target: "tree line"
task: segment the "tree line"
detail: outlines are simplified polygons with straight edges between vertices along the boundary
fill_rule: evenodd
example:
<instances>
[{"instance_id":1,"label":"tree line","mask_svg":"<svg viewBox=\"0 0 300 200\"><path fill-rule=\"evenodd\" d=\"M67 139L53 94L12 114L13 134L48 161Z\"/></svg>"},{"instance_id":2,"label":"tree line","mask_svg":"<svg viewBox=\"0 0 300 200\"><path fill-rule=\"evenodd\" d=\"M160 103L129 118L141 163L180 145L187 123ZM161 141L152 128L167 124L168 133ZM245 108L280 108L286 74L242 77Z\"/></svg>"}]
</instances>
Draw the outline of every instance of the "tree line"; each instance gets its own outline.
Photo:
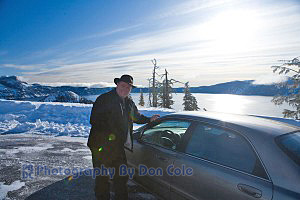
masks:
<instances>
[{"instance_id":1,"label":"tree line","mask_svg":"<svg viewBox=\"0 0 300 200\"><path fill-rule=\"evenodd\" d=\"M149 92L148 97L149 107L173 108L171 107L174 103L173 96L172 97L173 89L173 84L176 83L184 84L185 87L184 92L183 102L184 110L186 111L190 111L199 110L198 104L196 99L192 94L190 91L189 86L189 82L184 83L180 81L170 78L170 76L166 68L163 73L159 75L158 70L160 68L157 64L157 63L156 59L151 60L151 61L154 66L153 65L152 77L148 79L147 79L149 83ZM140 107L145 105L144 95L142 91L141 91L140 96L139 103Z\"/></svg>"}]
</instances>

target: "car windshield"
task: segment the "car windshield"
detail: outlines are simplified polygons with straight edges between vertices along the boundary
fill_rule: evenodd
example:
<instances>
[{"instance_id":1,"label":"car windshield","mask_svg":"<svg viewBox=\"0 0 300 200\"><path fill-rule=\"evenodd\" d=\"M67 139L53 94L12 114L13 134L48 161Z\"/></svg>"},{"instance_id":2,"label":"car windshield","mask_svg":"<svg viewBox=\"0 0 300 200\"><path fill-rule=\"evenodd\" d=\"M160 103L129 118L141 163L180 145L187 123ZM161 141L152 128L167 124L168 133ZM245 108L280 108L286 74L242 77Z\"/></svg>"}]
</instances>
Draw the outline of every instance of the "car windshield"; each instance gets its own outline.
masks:
<instances>
[{"instance_id":1,"label":"car windshield","mask_svg":"<svg viewBox=\"0 0 300 200\"><path fill-rule=\"evenodd\" d=\"M300 132L295 132L297 133L288 134L281 136L277 139L277 142L281 149L292 159L299 165L300 165Z\"/></svg>"}]
</instances>

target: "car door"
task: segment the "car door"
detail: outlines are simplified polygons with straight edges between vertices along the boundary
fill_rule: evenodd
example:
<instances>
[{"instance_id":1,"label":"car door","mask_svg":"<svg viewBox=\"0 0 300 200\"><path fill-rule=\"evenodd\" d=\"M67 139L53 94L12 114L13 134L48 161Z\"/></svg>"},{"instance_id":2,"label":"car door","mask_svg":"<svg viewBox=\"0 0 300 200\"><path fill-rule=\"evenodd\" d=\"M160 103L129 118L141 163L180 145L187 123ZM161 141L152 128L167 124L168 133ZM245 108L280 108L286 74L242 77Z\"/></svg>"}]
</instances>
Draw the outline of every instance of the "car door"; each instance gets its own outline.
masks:
<instances>
[{"instance_id":1,"label":"car door","mask_svg":"<svg viewBox=\"0 0 300 200\"><path fill-rule=\"evenodd\" d=\"M142 134L139 140L134 145L134 151L130 158L135 166L137 170L138 177L138 181L145 185L146 187L151 188L152 191L158 194L167 199L170 199L170 184L171 178L166 172L167 167L174 163L174 159L176 156L178 147L181 143L181 139L188 129L191 123L187 121L182 120L170 119L164 119L143 130ZM148 170L148 173L145 171Z\"/></svg>"},{"instance_id":2,"label":"car door","mask_svg":"<svg viewBox=\"0 0 300 200\"><path fill-rule=\"evenodd\" d=\"M170 188L173 199L196 199L205 200L210 199L219 200L225 200L240 199L247 200L262 199L267 200L272 199L272 184L261 162L251 145L243 136L236 132L221 127L210 125L205 123L197 122L190 134L186 145L183 149L184 153L178 154L174 161L174 168L179 167L192 168L192 175L188 176L172 176L172 180Z\"/></svg>"}]
</instances>

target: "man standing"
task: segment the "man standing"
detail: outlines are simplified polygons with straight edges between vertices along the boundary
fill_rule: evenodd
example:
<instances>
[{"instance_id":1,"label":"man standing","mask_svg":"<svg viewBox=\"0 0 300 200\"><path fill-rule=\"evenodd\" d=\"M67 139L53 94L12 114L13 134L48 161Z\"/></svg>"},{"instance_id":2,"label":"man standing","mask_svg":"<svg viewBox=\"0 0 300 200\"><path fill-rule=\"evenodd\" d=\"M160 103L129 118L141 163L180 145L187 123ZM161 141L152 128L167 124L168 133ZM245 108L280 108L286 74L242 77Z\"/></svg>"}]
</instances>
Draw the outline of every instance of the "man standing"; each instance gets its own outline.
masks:
<instances>
[{"instance_id":1,"label":"man standing","mask_svg":"<svg viewBox=\"0 0 300 200\"><path fill-rule=\"evenodd\" d=\"M147 117L139 113L135 104L128 96L130 93L132 88L134 88L132 75L122 75L121 78L115 78L114 81L117 86L116 88L99 96L96 100L93 106L90 119L91 127L88 143L88 147L90 148L92 154L93 168L100 168L102 166L106 168L115 168L115 173L113 179L113 185L116 199L128 199L128 193L127 186L128 176L119 176L119 166L123 164L127 165L127 161L124 146L125 145L132 149L133 147L133 136L132 138L133 123L143 124L157 119L160 115L154 115L150 118ZM110 199L110 195L109 176L96 176L94 191L97 199Z\"/></svg>"}]
</instances>

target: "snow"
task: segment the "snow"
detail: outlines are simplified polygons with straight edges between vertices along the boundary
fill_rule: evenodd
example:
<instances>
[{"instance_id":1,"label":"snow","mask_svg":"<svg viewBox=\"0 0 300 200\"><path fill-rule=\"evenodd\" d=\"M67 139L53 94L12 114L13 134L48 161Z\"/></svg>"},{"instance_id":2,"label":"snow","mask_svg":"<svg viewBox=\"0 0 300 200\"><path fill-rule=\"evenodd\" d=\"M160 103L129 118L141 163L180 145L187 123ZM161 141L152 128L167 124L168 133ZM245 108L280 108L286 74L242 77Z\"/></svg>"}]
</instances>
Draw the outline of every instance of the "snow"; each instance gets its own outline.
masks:
<instances>
[{"instance_id":1,"label":"snow","mask_svg":"<svg viewBox=\"0 0 300 200\"><path fill-rule=\"evenodd\" d=\"M6 196L9 191L12 191L17 190L24 186L25 186L25 182L22 182L19 180L15 181L12 184L8 185L4 184L4 182L0 182L0 200L5 199Z\"/></svg>"},{"instance_id":2,"label":"snow","mask_svg":"<svg viewBox=\"0 0 300 200\"><path fill-rule=\"evenodd\" d=\"M90 104L69 103L47 102L33 102L25 101L3 100L0 99L0 134L15 134L19 133L26 134L32 134L56 136L60 136L55 139L70 142L78 142L86 145L86 141L89 134L90 126L89 121L92 105ZM49 143L38 143L34 146L17 146L7 149L0 149L0 152L8 157L14 158L18 153L22 152L28 155L45 150L55 148L55 144ZM24 187L26 183L16 180L9 185L4 182L0 182L0 200L5 198L9 191L14 191ZM149 117L155 114L159 114L163 116L175 111L170 109L150 108L138 107L141 113ZM74 149L68 146L59 151L66 153L89 153L89 149L80 148ZM280 121L298 126L300 126L300 124L297 120L269 117L263 116L267 118ZM154 199L152 195L141 192L137 192L134 197L145 199ZM91 156L83 155L83 160L91 162ZM134 127L136 128L139 126L135 124Z\"/></svg>"},{"instance_id":3,"label":"snow","mask_svg":"<svg viewBox=\"0 0 300 200\"><path fill-rule=\"evenodd\" d=\"M73 150L69 148L65 148L60 151L65 152L76 152L85 151L90 152L90 150L88 149L81 149Z\"/></svg>"},{"instance_id":4,"label":"snow","mask_svg":"<svg viewBox=\"0 0 300 200\"><path fill-rule=\"evenodd\" d=\"M58 101L59 103L59 100L57 99L61 98L66 99L67 102L72 102L76 103L80 102L80 97L76 93L69 91L65 91L67 92L61 92L55 93L50 95L44 99L44 102L53 102Z\"/></svg>"},{"instance_id":5,"label":"snow","mask_svg":"<svg viewBox=\"0 0 300 200\"><path fill-rule=\"evenodd\" d=\"M10 156L14 156L14 154L16 154L20 152L25 153L31 153L37 151L41 151L51 148L52 148L54 147L50 144L46 144L48 145L42 145L44 146L39 145L35 146L28 146L16 147L18 148L14 147L13 149L6 149L3 151L5 154ZM1 152L2 150L2 149L0 150Z\"/></svg>"},{"instance_id":6,"label":"snow","mask_svg":"<svg viewBox=\"0 0 300 200\"><path fill-rule=\"evenodd\" d=\"M0 90L2 90L6 89L6 87L0 83Z\"/></svg>"},{"instance_id":7,"label":"snow","mask_svg":"<svg viewBox=\"0 0 300 200\"><path fill-rule=\"evenodd\" d=\"M49 102L36 102L24 101L4 100L0 100L0 134L14 134L19 133L40 134L60 136L65 136L88 137L90 128L89 120L92 107L92 104L67 103ZM168 109L163 109L139 108L141 113L149 117L155 114L165 115L175 111ZM136 128L140 125L136 125L134 127Z\"/></svg>"},{"instance_id":8,"label":"snow","mask_svg":"<svg viewBox=\"0 0 300 200\"><path fill-rule=\"evenodd\" d=\"M89 160L92 160L92 157L90 156L86 156L82 158Z\"/></svg>"},{"instance_id":9,"label":"snow","mask_svg":"<svg viewBox=\"0 0 300 200\"><path fill-rule=\"evenodd\" d=\"M84 138L88 137L90 128L89 120L92 107L92 104L67 103L49 102L36 102L24 101L4 100L0 100L0 134L13 134L22 133L61 136L84 137ZM150 117L154 114L159 114L162 116L174 112L172 109L150 108L139 107L140 112L145 115ZM299 122L295 120L282 118L266 117L272 119L295 125L300 126ZM135 129L142 125L133 124Z\"/></svg>"}]
</instances>

